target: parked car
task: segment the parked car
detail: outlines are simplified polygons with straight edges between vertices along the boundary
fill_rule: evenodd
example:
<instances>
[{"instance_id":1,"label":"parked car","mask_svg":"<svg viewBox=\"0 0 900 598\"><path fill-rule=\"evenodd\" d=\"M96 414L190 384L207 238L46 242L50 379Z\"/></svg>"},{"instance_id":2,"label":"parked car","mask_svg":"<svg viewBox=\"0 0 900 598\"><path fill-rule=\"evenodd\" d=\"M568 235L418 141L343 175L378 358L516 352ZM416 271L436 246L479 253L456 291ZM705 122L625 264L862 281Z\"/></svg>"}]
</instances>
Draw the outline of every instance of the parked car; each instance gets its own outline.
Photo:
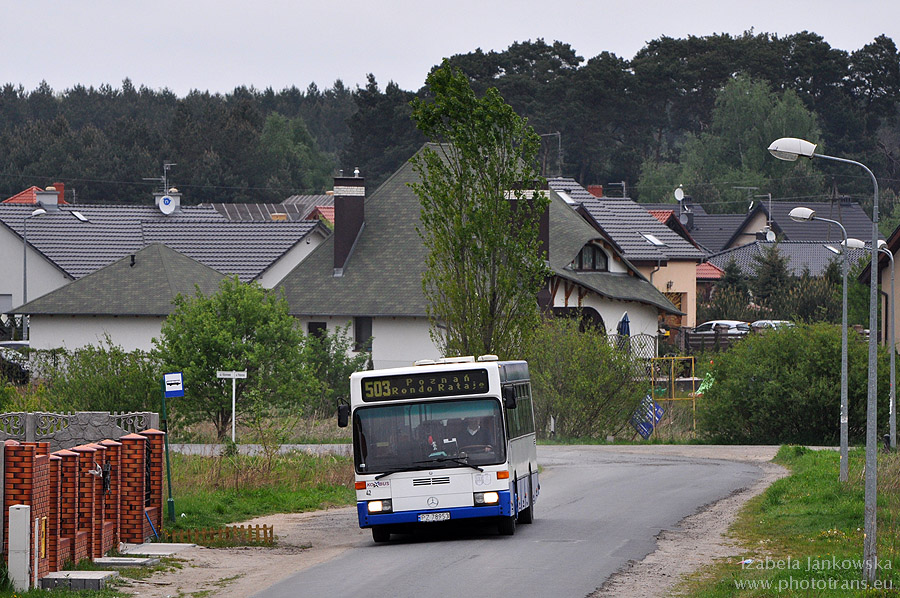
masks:
<instances>
[{"instance_id":1,"label":"parked car","mask_svg":"<svg viewBox=\"0 0 900 598\"><path fill-rule=\"evenodd\" d=\"M750 332L750 325L746 322L734 320L713 320L701 324L695 327L693 331L694 334L709 334L707 335L724 334L732 335L739 334L746 334Z\"/></svg>"},{"instance_id":2,"label":"parked car","mask_svg":"<svg viewBox=\"0 0 900 598\"><path fill-rule=\"evenodd\" d=\"M751 323L750 326L753 331L759 332L770 329L782 329L796 326L793 322L785 320L758 320Z\"/></svg>"}]
</instances>

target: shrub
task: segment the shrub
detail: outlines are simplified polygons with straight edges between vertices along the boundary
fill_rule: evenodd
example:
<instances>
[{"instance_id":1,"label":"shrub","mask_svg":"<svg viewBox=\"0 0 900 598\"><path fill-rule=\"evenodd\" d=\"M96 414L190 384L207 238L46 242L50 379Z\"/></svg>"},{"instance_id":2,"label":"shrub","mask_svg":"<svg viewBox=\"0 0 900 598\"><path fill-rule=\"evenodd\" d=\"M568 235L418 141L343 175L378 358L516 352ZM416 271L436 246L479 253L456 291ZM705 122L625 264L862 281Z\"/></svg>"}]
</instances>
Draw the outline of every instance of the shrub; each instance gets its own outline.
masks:
<instances>
[{"instance_id":1,"label":"shrub","mask_svg":"<svg viewBox=\"0 0 900 598\"><path fill-rule=\"evenodd\" d=\"M698 431L706 440L723 443L835 445L839 440L840 387L841 377L841 326L814 324L751 335L714 359L711 373L715 381L698 404ZM868 358L867 342L851 331L848 343L848 363L849 429L851 441L864 438L867 400ZM879 347L878 378L879 422L886 423L889 388L889 358L886 351Z\"/></svg>"},{"instance_id":2,"label":"shrub","mask_svg":"<svg viewBox=\"0 0 900 598\"><path fill-rule=\"evenodd\" d=\"M533 388L536 425L539 435L548 433L551 415L555 420L556 433L564 437L599 437L622 430L642 397L647 394L648 385L643 373L643 366L628 353L614 348L602 332L594 328L581 331L578 319L547 319L539 326L527 352Z\"/></svg>"}]
</instances>

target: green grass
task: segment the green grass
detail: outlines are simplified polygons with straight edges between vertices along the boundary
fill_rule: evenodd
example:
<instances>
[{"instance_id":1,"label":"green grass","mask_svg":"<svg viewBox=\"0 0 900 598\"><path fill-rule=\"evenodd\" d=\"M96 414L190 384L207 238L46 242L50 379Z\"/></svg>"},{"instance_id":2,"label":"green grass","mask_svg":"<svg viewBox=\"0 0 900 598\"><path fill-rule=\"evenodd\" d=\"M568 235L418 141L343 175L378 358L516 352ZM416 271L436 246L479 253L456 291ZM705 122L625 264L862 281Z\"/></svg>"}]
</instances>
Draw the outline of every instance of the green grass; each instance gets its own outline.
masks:
<instances>
[{"instance_id":1,"label":"green grass","mask_svg":"<svg viewBox=\"0 0 900 598\"><path fill-rule=\"evenodd\" d=\"M349 505L355 502L352 463L349 457L327 456L318 457L300 453L290 453L271 457L235 455L210 457L181 455L172 455L173 488L176 516L174 525L166 521L163 526L175 529L189 529L217 527L268 514L306 511L339 505Z\"/></svg>"},{"instance_id":2,"label":"green grass","mask_svg":"<svg viewBox=\"0 0 900 598\"><path fill-rule=\"evenodd\" d=\"M878 538L879 580L882 589L861 590L862 571L864 481L863 477L864 451L857 449L850 454L850 482L842 484L838 481L839 457L835 451L813 451L800 447L783 447L774 460L792 470L792 475L777 481L765 492L748 503L731 530L743 548L740 557L705 568L679 587L679 594L702 598L792 596L815 597L897 596L900 589L900 455L879 455Z\"/></svg>"}]
</instances>

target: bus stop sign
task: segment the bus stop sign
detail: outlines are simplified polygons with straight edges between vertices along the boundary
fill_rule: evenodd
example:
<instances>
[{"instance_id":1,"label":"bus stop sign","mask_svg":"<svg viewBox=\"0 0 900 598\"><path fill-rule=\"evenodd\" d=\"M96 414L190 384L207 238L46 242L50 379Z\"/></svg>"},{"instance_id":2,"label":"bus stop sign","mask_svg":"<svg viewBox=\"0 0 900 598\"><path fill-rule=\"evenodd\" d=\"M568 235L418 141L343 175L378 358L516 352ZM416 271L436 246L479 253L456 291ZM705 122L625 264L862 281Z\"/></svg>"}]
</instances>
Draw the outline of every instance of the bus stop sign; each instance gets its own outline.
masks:
<instances>
[{"instance_id":1,"label":"bus stop sign","mask_svg":"<svg viewBox=\"0 0 900 598\"><path fill-rule=\"evenodd\" d=\"M184 397L183 378L183 372L165 373L164 376L164 394L165 398Z\"/></svg>"}]
</instances>

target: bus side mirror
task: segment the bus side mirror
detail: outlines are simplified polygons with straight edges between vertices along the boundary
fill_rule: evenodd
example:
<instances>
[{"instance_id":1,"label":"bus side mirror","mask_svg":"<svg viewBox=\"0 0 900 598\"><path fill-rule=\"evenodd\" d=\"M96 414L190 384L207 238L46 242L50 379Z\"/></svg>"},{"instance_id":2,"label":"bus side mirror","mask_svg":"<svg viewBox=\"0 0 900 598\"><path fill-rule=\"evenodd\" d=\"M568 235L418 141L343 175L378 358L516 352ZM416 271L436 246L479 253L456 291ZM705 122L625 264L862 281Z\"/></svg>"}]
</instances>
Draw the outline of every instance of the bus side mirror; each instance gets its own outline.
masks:
<instances>
[{"instance_id":1,"label":"bus side mirror","mask_svg":"<svg viewBox=\"0 0 900 598\"><path fill-rule=\"evenodd\" d=\"M507 409L515 409L517 405L517 401L515 393L515 388L512 386L506 386L502 388L502 394L504 405Z\"/></svg>"},{"instance_id":2,"label":"bus side mirror","mask_svg":"<svg viewBox=\"0 0 900 598\"><path fill-rule=\"evenodd\" d=\"M344 428L348 426L350 413L350 405L342 402L338 404L337 411L338 427Z\"/></svg>"}]
</instances>

